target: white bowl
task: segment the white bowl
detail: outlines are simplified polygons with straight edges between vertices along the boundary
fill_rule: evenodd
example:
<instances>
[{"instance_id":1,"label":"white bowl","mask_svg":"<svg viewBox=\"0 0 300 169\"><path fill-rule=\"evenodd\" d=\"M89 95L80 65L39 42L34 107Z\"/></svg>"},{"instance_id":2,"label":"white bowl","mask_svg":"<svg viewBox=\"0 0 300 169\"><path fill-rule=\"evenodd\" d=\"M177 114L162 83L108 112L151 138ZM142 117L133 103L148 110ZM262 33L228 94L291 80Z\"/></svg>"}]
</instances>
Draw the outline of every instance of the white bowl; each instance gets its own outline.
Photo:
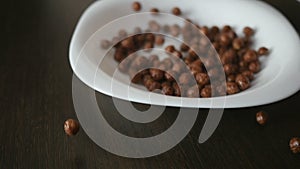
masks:
<instances>
[{"instance_id":1,"label":"white bowl","mask_svg":"<svg viewBox=\"0 0 300 169\"><path fill-rule=\"evenodd\" d=\"M131 29L138 25L142 27L146 27L145 23L137 16L134 20L135 14L131 8L132 0L105 0L94 2L84 13L81 17L74 32L70 46L70 64L77 77L90 87L104 94L125 100L148 104L157 105L180 107L215 108L232 108L256 106L270 103L278 101L288 97L300 90L300 41L297 33L287 19L280 13L272 7L260 1L248 0L233 0L223 1L213 0L209 1L203 0L190 0L187 2L177 0L167 1L142 1L143 9L138 15L142 12L146 12L153 7L157 7L163 12L169 13L173 6L180 6L185 16L203 25L213 26L212 25L222 26L226 24L233 25L238 32L242 32L243 26L250 26L256 28L255 41L253 48L257 49L263 45L271 49L271 54L262 60L263 70L256 75L251 88L238 94L227 96L212 98L188 98L174 97L151 93L145 90L141 87L128 85L129 81L128 75L122 75L117 78L112 78L118 64L112 59L114 57L107 55L104 59L105 51L99 47L101 39L111 39L122 28ZM148 15L145 19L151 19L152 16ZM171 15L167 15L164 17L175 17ZM176 17L177 20L181 19Z\"/></svg>"}]
</instances>

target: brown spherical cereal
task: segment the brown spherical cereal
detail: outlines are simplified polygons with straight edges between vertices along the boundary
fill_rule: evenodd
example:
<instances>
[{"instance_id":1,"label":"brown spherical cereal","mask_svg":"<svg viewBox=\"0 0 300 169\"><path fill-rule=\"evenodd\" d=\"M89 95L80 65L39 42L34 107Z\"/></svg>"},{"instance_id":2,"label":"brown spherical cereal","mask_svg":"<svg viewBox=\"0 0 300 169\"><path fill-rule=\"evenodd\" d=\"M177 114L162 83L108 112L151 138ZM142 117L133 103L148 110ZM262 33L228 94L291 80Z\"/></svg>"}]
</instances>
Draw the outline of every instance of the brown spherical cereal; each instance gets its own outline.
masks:
<instances>
[{"instance_id":1,"label":"brown spherical cereal","mask_svg":"<svg viewBox=\"0 0 300 169\"><path fill-rule=\"evenodd\" d=\"M235 78L236 76L232 74L233 75L228 75L226 80L228 81L226 82L235 82Z\"/></svg>"},{"instance_id":2,"label":"brown spherical cereal","mask_svg":"<svg viewBox=\"0 0 300 169\"><path fill-rule=\"evenodd\" d=\"M224 55L221 55L221 61L224 65L227 64L233 63L236 62L237 58L236 56L236 52L233 50L229 50L231 49L227 50L222 54Z\"/></svg>"},{"instance_id":3,"label":"brown spherical cereal","mask_svg":"<svg viewBox=\"0 0 300 169\"><path fill-rule=\"evenodd\" d=\"M209 69L207 73L208 73L209 77L213 79L217 79L220 75L220 70L216 67Z\"/></svg>"},{"instance_id":4,"label":"brown spherical cereal","mask_svg":"<svg viewBox=\"0 0 300 169\"><path fill-rule=\"evenodd\" d=\"M221 46L220 44L220 47L217 52L218 52L219 55L223 57L223 56L226 52L227 51L227 47Z\"/></svg>"},{"instance_id":5,"label":"brown spherical cereal","mask_svg":"<svg viewBox=\"0 0 300 169\"><path fill-rule=\"evenodd\" d=\"M176 7L175 6L172 10L172 13L177 16L181 15L181 11L180 8Z\"/></svg>"},{"instance_id":6,"label":"brown spherical cereal","mask_svg":"<svg viewBox=\"0 0 300 169\"><path fill-rule=\"evenodd\" d=\"M196 52L194 51L198 49L193 48L190 48L188 52L189 56L190 56L194 58L198 56Z\"/></svg>"},{"instance_id":7,"label":"brown spherical cereal","mask_svg":"<svg viewBox=\"0 0 300 169\"><path fill-rule=\"evenodd\" d=\"M176 37L180 34L180 30L181 30L179 25L176 24L170 27L170 32L172 36Z\"/></svg>"},{"instance_id":8,"label":"brown spherical cereal","mask_svg":"<svg viewBox=\"0 0 300 169\"><path fill-rule=\"evenodd\" d=\"M191 73L182 73L179 78L179 83L185 85L189 84L191 81L192 77Z\"/></svg>"},{"instance_id":9,"label":"brown spherical cereal","mask_svg":"<svg viewBox=\"0 0 300 169\"><path fill-rule=\"evenodd\" d=\"M152 79L151 75L145 75L143 78L143 82L144 86L148 89L152 82L153 84L154 80Z\"/></svg>"},{"instance_id":10,"label":"brown spherical cereal","mask_svg":"<svg viewBox=\"0 0 300 169\"><path fill-rule=\"evenodd\" d=\"M300 138L294 137L296 138L293 138L291 139L289 144L290 148L291 151L296 154L296 153L300 153Z\"/></svg>"},{"instance_id":11,"label":"brown spherical cereal","mask_svg":"<svg viewBox=\"0 0 300 169\"><path fill-rule=\"evenodd\" d=\"M243 57L244 61L249 62L247 63L251 62L259 60L258 59L256 51L252 50L248 50Z\"/></svg>"},{"instance_id":12,"label":"brown spherical cereal","mask_svg":"<svg viewBox=\"0 0 300 169\"><path fill-rule=\"evenodd\" d=\"M242 89L242 91L248 89L250 86L250 80L248 79L249 78L241 74L239 74L238 76L237 74L235 81L238 85L241 91Z\"/></svg>"},{"instance_id":13,"label":"brown spherical cereal","mask_svg":"<svg viewBox=\"0 0 300 169\"><path fill-rule=\"evenodd\" d=\"M177 72L173 71L174 70L170 70L166 72L165 72L164 76L167 81L171 82L175 81L175 80L177 77Z\"/></svg>"},{"instance_id":14,"label":"brown spherical cereal","mask_svg":"<svg viewBox=\"0 0 300 169\"><path fill-rule=\"evenodd\" d=\"M120 63L118 66L118 69L121 70L119 71L124 73L127 72L130 66L131 60L127 58L128 59L125 59L121 62Z\"/></svg>"},{"instance_id":15,"label":"brown spherical cereal","mask_svg":"<svg viewBox=\"0 0 300 169\"><path fill-rule=\"evenodd\" d=\"M247 47L243 48L237 51L237 55L240 56L238 57L242 59L242 58L249 49L250 48Z\"/></svg>"},{"instance_id":16,"label":"brown spherical cereal","mask_svg":"<svg viewBox=\"0 0 300 169\"><path fill-rule=\"evenodd\" d=\"M205 73L197 73L195 76L195 78L198 84L202 86L203 86L207 85L210 81L209 76Z\"/></svg>"},{"instance_id":17,"label":"brown spherical cereal","mask_svg":"<svg viewBox=\"0 0 300 169\"><path fill-rule=\"evenodd\" d=\"M181 52L176 50L172 53L172 56L174 56L178 58L182 58L183 56Z\"/></svg>"},{"instance_id":18,"label":"brown spherical cereal","mask_svg":"<svg viewBox=\"0 0 300 169\"><path fill-rule=\"evenodd\" d=\"M241 73L245 76L251 81L254 79L254 75L253 72L252 72L248 70L244 71Z\"/></svg>"},{"instance_id":19,"label":"brown spherical cereal","mask_svg":"<svg viewBox=\"0 0 300 169\"><path fill-rule=\"evenodd\" d=\"M227 91L226 89L227 93L228 94L230 95L235 94L240 92L240 90L238 86L235 82L228 82L226 83L227 87Z\"/></svg>"},{"instance_id":20,"label":"brown spherical cereal","mask_svg":"<svg viewBox=\"0 0 300 169\"><path fill-rule=\"evenodd\" d=\"M142 80L144 85L147 86L144 84L146 84L148 80L153 80L153 79L150 74L147 74L143 76Z\"/></svg>"},{"instance_id":21,"label":"brown spherical cereal","mask_svg":"<svg viewBox=\"0 0 300 169\"><path fill-rule=\"evenodd\" d=\"M127 38L122 41L121 42L121 46L125 48L130 49L134 48L134 44L135 45L132 37L128 37L130 38Z\"/></svg>"},{"instance_id":22,"label":"brown spherical cereal","mask_svg":"<svg viewBox=\"0 0 300 169\"><path fill-rule=\"evenodd\" d=\"M210 32L208 27L206 26L204 26L200 28L200 26L196 26L201 29L199 29L199 30L201 34L200 36L201 38L204 34L206 37L209 37L209 32Z\"/></svg>"},{"instance_id":23,"label":"brown spherical cereal","mask_svg":"<svg viewBox=\"0 0 300 169\"><path fill-rule=\"evenodd\" d=\"M189 50L189 46L184 43L182 43L180 47L180 50L183 52L187 52Z\"/></svg>"},{"instance_id":24,"label":"brown spherical cereal","mask_svg":"<svg viewBox=\"0 0 300 169\"><path fill-rule=\"evenodd\" d=\"M164 37L161 35L157 35L155 38L155 44L159 46L163 45L165 41Z\"/></svg>"},{"instance_id":25,"label":"brown spherical cereal","mask_svg":"<svg viewBox=\"0 0 300 169\"><path fill-rule=\"evenodd\" d=\"M214 59L215 58L208 58L206 59L205 60L204 58L203 63L206 69L208 69L213 68L216 64L216 63Z\"/></svg>"},{"instance_id":26,"label":"brown spherical cereal","mask_svg":"<svg viewBox=\"0 0 300 169\"><path fill-rule=\"evenodd\" d=\"M175 81L172 86L174 90L174 94L173 92L174 96L176 96L180 97L181 95L181 90L179 86Z\"/></svg>"},{"instance_id":27,"label":"brown spherical cereal","mask_svg":"<svg viewBox=\"0 0 300 169\"><path fill-rule=\"evenodd\" d=\"M139 73L136 69L132 69L132 68L128 70L128 73L132 83L137 84L141 82L143 77L143 75L140 71Z\"/></svg>"},{"instance_id":28,"label":"brown spherical cereal","mask_svg":"<svg viewBox=\"0 0 300 169\"><path fill-rule=\"evenodd\" d=\"M186 93L187 97L194 98L200 97L199 96L199 89L198 85L195 85L187 89Z\"/></svg>"},{"instance_id":29,"label":"brown spherical cereal","mask_svg":"<svg viewBox=\"0 0 300 169\"><path fill-rule=\"evenodd\" d=\"M160 83L153 80L151 82L150 80L147 84L147 86L146 86L149 91L153 91L157 89L161 89L161 84Z\"/></svg>"},{"instance_id":30,"label":"brown spherical cereal","mask_svg":"<svg viewBox=\"0 0 300 169\"><path fill-rule=\"evenodd\" d=\"M122 39L124 38L129 34L125 31L127 30L123 30L123 29L119 31L119 38Z\"/></svg>"},{"instance_id":31,"label":"brown spherical cereal","mask_svg":"<svg viewBox=\"0 0 300 169\"><path fill-rule=\"evenodd\" d=\"M151 69L150 68L150 72L149 70L151 77L152 75L152 78L156 81L162 80L164 76L164 72L163 71L159 69L153 69L155 68Z\"/></svg>"},{"instance_id":32,"label":"brown spherical cereal","mask_svg":"<svg viewBox=\"0 0 300 169\"><path fill-rule=\"evenodd\" d=\"M139 27L135 27L133 33L136 34L141 34L142 33L142 29Z\"/></svg>"},{"instance_id":33,"label":"brown spherical cereal","mask_svg":"<svg viewBox=\"0 0 300 169\"><path fill-rule=\"evenodd\" d=\"M148 59L143 56L138 56L140 57L136 57L132 63L131 67L134 68L139 69L137 70L144 68L148 66Z\"/></svg>"},{"instance_id":34,"label":"brown spherical cereal","mask_svg":"<svg viewBox=\"0 0 300 169\"><path fill-rule=\"evenodd\" d=\"M226 32L224 33L231 31L232 30L231 26L227 25L226 25L222 28L222 32Z\"/></svg>"},{"instance_id":35,"label":"brown spherical cereal","mask_svg":"<svg viewBox=\"0 0 300 169\"><path fill-rule=\"evenodd\" d=\"M154 43L155 39L155 35L151 33L147 33L146 35L145 33L145 40L148 42Z\"/></svg>"},{"instance_id":36,"label":"brown spherical cereal","mask_svg":"<svg viewBox=\"0 0 300 169\"><path fill-rule=\"evenodd\" d=\"M223 33L220 35L219 45L220 44L222 46L227 47L231 42L231 40L227 34Z\"/></svg>"},{"instance_id":37,"label":"brown spherical cereal","mask_svg":"<svg viewBox=\"0 0 300 169\"><path fill-rule=\"evenodd\" d=\"M258 61L253 61L255 62L251 62L248 67L251 72L256 73L260 71L261 65L260 67L260 62Z\"/></svg>"},{"instance_id":38,"label":"brown spherical cereal","mask_svg":"<svg viewBox=\"0 0 300 169\"><path fill-rule=\"evenodd\" d=\"M244 44L244 39L240 38L237 38L233 40L232 45L235 50L239 50L244 47L245 43Z\"/></svg>"},{"instance_id":39,"label":"brown spherical cereal","mask_svg":"<svg viewBox=\"0 0 300 169\"><path fill-rule=\"evenodd\" d=\"M268 115L264 112L262 111L260 111L256 113L256 119L257 123L261 125L265 125L268 119Z\"/></svg>"},{"instance_id":40,"label":"brown spherical cereal","mask_svg":"<svg viewBox=\"0 0 300 169\"><path fill-rule=\"evenodd\" d=\"M123 51L123 50L119 48L115 50L117 51L114 53L114 58L117 62L121 62L124 58L125 60L126 54L125 56L125 51Z\"/></svg>"},{"instance_id":41,"label":"brown spherical cereal","mask_svg":"<svg viewBox=\"0 0 300 169\"><path fill-rule=\"evenodd\" d=\"M107 49L111 46L111 42L108 40L103 40L102 39L101 44L102 49Z\"/></svg>"},{"instance_id":42,"label":"brown spherical cereal","mask_svg":"<svg viewBox=\"0 0 300 169\"><path fill-rule=\"evenodd\" d=\"M230 31L226 33L230 40L233 41L237 36L237 35L234 31Z\"/></svg>"},{"instance_id":43,"label":"brown spherical cereal","mask_svg":"<svg viewBox=\"0 0 300 169\"><path fill-rule=\"evenodd\" d=\"M240 61L238 64L239 66L239 71L244 71L248 70L249 63L248 65L248 63L244 61Z\"/></svg>"},{"instance_id":44,"label":"brown spherical cereal","mask_svg":"<svg viewBox=\"0 0 300 169\"><path fill-rule=\"evenodd\" d=\"M193 61L194 63L195 57L189 55L183 58L183 59L186 65L188 65L192 63Z\"/></svg>"},{"instance_id":45,"label":"brown spherical cereal","mask_svg":"<svg viewBox=\"0 0 300 169\"><path fill-rule=\"evenodd\" d=\"M195 74L202 73L203 72L203 68L199 66L200 67L196 66L191 66L190 69L191 74L195 76L197 75Z\"/></svg>"},{"instance_id":46,"label":"brown spherical cereal","mask_svg":"<svg viewBox=\"0 0 300 169\"><path fill-rule=\"evenodd\" d=\"M160 63L160 65L162 65L167 69L165 70L170 70L172 68L173 64L172 60L170 58L167 58L163 59Z\"/></svg>"},{"instance_id":47,"label":"brown spherical cereal","mask_svg":"<svg viewBox=\"0 0 300 169\"><path fill-rule=\"evenodd\" d=\"M183 72L185 65L183 63L179 62L175 63L174 62L172 69L174 71L177 73L181 74Z\"/></svg>"},{"instance_id":48,"label":"brown spherical cereal","mask_svg":"<svg viewBox=\"0 0 300 169\"><path fill-rule=\"evenodd\" d=\"M144 44L146 36L144 35L146 34L141 34L134 36L134 41L135 41L138 48L139 48Z\"/></svg>"},{"instance_id":49,"label":"brown spherical cereal","mask_svg":"<svg viewBox=\"0 0 300 169\"><path fill-rule=\"evenodd\" d=\"M154 61L158 61L159 59L160 58L156 55L151 55L148 60L149 60L149 62L153 64Z\"/></svg>"},{"instance_id":50,"label":"brown spherical cereal","mask_svg":"<svg viewBox=\"0 0 300 169\"><path fill-rule=\"evenodd\" d=\"M244 33L246 37L250 37L254 35L254 30L253 29L249 27L245 27L243 30L243 34Z\"/></svg>"},{"instance_id":51,"label":"brown spherical cereal","mask_svg":"<svg viewBox=\"0 0 300 169\"><path fill-rule=\"evenodd\" d=\"M161 63L158 67L158 69L163 71L167 71L168 69L165 64L164 65L161 61Z\"/></svg>"},{"instance_id":52,"label":"brown spherical cereal","mask_svg":"<svg viewBox=\"0 0 300 169\"><path fill-rule=\"evenodd\" d=\"M153 15L157 15L159 12L160 11L156 8L152 8L150 11Z\"/></svg>"},{"instance_id":53,"label":"brown spherical cereal","mask_svg":"<svg viewBox=\"0 0 300 169\"><path fill-rule=\"evenodd\" d=\"M269 49L265 47L261 47L261 49L260 47L257 53L258 53L258 56L268 55L269 51Z\"/></svg>"},{"instance_id":54,"label":"brown spherical cereal","mask_svg":"<svg viewBox=\"0 0 300 169\"><path fill-rule=\"evenodd\" d=\"M238 68L236 65L232 64L226 64L223 66L225 74L228 75L235 74L237 72Z\"/></svg>"},{"instance_id":55,"label":"brown spherical cereal","mask_svg":"<svg viewBox=\"0 0 300 169\"><path fill-rule=\"evenodd\" d=\"M162 88L163 87L166 86L171 86L171 82L167 81L165 81L161 83Z\"/></svg>"},{"instance_id":56,"label":"brown spherical cereal","mask_svg":"<svg viewBox=\"0 0 300 169\"><path fill-rule=\"evenodd\" d=\"M64 130L67 135L72 136L77 134L79 130L79 125L78 121L77 121L73 119L69 119L65 121L64 126Z\"/></svg>"},{"instance_id":57,"label":"brown spherical cereal","mask_svg":"<svg viewBox=\"0 0 300 169\"><path fill-rule=\"evenodd\" d=\"M165 50L166 52L171 53L172 53L176 50L174 46L172 45L170 45L166 47Z\"/></svg>"},{"instance_id":58,"label":"brown spherical cereal","mask_svg":"<svg viewBox=\"0 0 300 169\"><path fill-rule=\"evenodd\" d=\"M191 65L193 68L193 66L198 67L202 67L203 65L202 61L198 58L199 59L193 60L193 61Z\"/></svg>"},{"instance_id":59,"label":"brown spherical cereal","mask_svg":"<svg viewBox=\"0 0 300 169\"><path fill-rule=\"evenodd\" d=\"M214 42L213 41L212 46L217 52L220 48L220 44L217 42Z\"/></svg>"},{"instance_id":60,"label":"brown spherical cereal","mask_svg":"<svg viewBox=\"0 0 300 169\"><path fill-rule=\"evenodd\" d=\"M174 90L173 87L172 87L169 85L164 85L162 88L162 93L166 95L173 95Z\"/></svg>"},{"instance_id":61,"label":"brown spherical cereal","mask_svg":"<svg viewBox=\"0 0 300 169\"><path fill-rule=\"evenodd\" d=\"M154 60L156 61L153 61L152 65L154 68L158 68L161 64L162 63L158 60Z\"/></svg>"},{"instance_id":62,"label":"brown spherical cereal","mask_svg":"<svg viewBox=\"0 0 300 169\"><path fill-rule=\"evenodd\" d=\"M212 26L210 30L210 35L211 35L210 39L213 40L215 40L216 35L220 32L220 31L219 27L215 26Z\"/></svg>"},{"instance_id":63,"label":"brown spherical cereal","mask_svg":"<svg viewBox=\"0 0 300 169\"><path fill-rule=\"evenodd\" d=\"M147 52L151 52L153 47L154 47L153 43L151 42L146 42L144 45L144 51Z\"/></svg>"},{"instance_id":64,"label":"brown spherical cereal","mask_svg":"<svg viewBox=\"0 0 300 169\"><path fill-rule=\"evenodd\" d=\"M142 70L138 73L142 74L143 78L145 75L149 75L149 69L144 69Z\"/></svg>"},{"instance_id":65,"label":"brown spherical cereal","mask_svg":"<svg viewBox=\"0 0 300 169\"><path fill-rule=\"evenodd\" d=\"M202 96L200 97L207 98L208 98L212 96L212 92L211 87L204 87L201 91L200 95Z\"/></svg>"},{"instance_id":66,"label":"brown spherical cereal","mask_svg":"<svg viewBox=\"0 0 300 169\"><path fill-rule=\"evenodd\" d=\"M160 30L160 26L156 21L152 20L150 22L149 20L148 26L149 24L149 29L154 32L159 32Z\"/></svg>"},{"instance_id":67,"label":"brown spherical cereal","mask_svg":"<svg viewBox=\"0 0 300 169\"><path fill-rule=\"evenodd\" d=\"M140 11L142 9L142 5L138 2L133 2L132 7L134 11Z\"/></svg>"},{"instance_id":68,"label":"brown spherical cereal","mask_svg":"<svg viewBox=\"0 0 300 169\"><path fill-rule=\"evenodd\" d=\"M213 34L217 34L221 31L220 30L218 26L212 26L210 30L210 33Z\"/></svg>"},{"instance_id":69,"label":"brown spherical cereal","mask_svg":"<svg viewBox=\"0 0 300 169\"><path fill-rule=\"evenodd\" d=\"M215 88L216 92L215 95L218 96L225 96L226 94L226 85L222 83L218 84Z\"/></svg>"}]
</instances>

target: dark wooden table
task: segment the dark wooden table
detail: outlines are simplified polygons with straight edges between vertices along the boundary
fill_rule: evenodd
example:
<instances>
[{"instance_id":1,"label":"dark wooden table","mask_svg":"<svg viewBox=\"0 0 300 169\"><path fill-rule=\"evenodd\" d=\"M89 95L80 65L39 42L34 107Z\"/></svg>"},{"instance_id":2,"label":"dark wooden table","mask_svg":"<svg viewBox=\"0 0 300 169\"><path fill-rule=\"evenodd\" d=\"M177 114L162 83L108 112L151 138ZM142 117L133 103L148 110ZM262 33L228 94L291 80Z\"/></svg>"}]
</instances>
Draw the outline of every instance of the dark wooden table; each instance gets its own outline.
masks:
<instances>
[{"instance_id":1,"label":"dark wooden table","mask_svg":"<svg viewBox=\"0 0 300 169\"><path fill-rule=\"evenodd\" d=\"M207 110L200 110L200 114L195 125L189 135L178 145L169 151L158 156L144 159L132 159L120 157L105 151L92 142L82 130L74 137L67 137L63 130L64 119L76 117L72 101L72 92L71 88L72 72L68 60L68 51L70 39L76 24L82 12L93 1L71 0L38 0L24 1L8 0L1 3L0 47L1 51L0 72L0 107L1 111L0 122L0 169L24 168L37 169L62 169L123 168L207 168L217 169L221 168L232 169L293 169L300 168L300 155L292 154L288 145L290 138L294 136L300 136L300 93L282 101L273 104L251 108L226 110L222 120L214 135L205 144L198 144L197 140L207 114ZM116 111L112 105L112 101L110 97L98 94L102 101L101 105L107 119L116 129L128 134L137 133L142 136L163 129L174 121L178 108L168 108L164 115L156 122L150 131L141 130L142 126L138 125L127 125L127 121L119 117ZM284 13L294 25L299 33L300 27L299 17L300 13L300 4L293 0L266 0ZM254 119L255 113L260 110L268 111L270 115L270 122L264 127L258 126Z\"/></svg>"}]
</instances>

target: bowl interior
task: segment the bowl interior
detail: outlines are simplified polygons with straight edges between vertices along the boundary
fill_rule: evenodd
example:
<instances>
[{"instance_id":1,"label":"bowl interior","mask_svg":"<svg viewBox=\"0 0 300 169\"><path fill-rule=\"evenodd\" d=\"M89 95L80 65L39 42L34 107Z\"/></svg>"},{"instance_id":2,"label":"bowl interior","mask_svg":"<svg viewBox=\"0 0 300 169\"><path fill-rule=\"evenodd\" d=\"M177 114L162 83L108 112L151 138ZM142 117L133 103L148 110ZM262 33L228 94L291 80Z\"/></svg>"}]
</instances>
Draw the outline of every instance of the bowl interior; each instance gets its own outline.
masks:
<instances>
[{"instance_id":1,"label":"bowl interior","mask_svg":"<svg viewBox=\"0 0 300 169\"><path fill-rule=\"evenodd\" d=\"M188 4L181 1L175 0L173 1L143 1L143 9L140 13L147 12L153 7L159 7L160 11L164 13L170 13L173 6L180 6L183 12L183 16L191 19L195 22L201 25L213 26L215 25L221 27L225 25L232 25L237 33L242 33L242 29L246 26L255 28L254 42L252 48L257 49L262 46L267 47L271 49L271 54L265 58L261 58L262 65L262 69L256 76L251 88L236 95L226 96L227 103L228 107L241 107L264 104L281 99L299 90L299 78L295 80L298 84L290 87L294 89L288 91L279 97L274 96L273 99L262 97L255 102L257 98L250 99L246 97L262 96L261 92L265 91L271 85L278 87L281 83L277 83L278 79L289 71L299 72L300 68L290 68L297 67L295 61L299 63L299 58L295 58L299 45L299 38L290 24L281 14L267 4L257 1L246 1L240 0L218 1L190 0ZM135 17L131 7L132 0L125 0L121 1L113 0L105 0L96 2L89 7L83 15L79 22L74 34L71 44L70 51L70 59L71 65L75 73L80 79L91 87L103 93L124 99L145 103L149 103L142 99L136 98L137 96L133 94L129 96L120 96L117 91L113 92L111 82L117 67L117 62L113 60L112 52L106 53L107 51L100 48L101 39L111 39L118 34L119 29L124 29L130 32L137 26L146 29L148 21L155 19L162 23L175 24L182 24L182 19L175 16L164 15L155 17L149 14L145 14L144 17ZM142 86L135 85L128 87L130 83L128 75L114 76L113 81L118 84L120 88L130 88L131 92L135 92L145 96L149 94ZM199 98L202 104L187 107L210 107L212 99ZM168 105L175 106L182 102L182 98L172 98ZM180 41L170 38L166 41L179 45ZM254 100L250 103L241 103L241 97L248 101ZM102 82L106 80L110 82L105 85ZM293 49L294 46L295 50L287 51L285 49ZM171 21L169 17L175 17ZM177 99L178 103L172 103ZM161 49L165 48L162 45Z\"/></svg>"}]
</instances>

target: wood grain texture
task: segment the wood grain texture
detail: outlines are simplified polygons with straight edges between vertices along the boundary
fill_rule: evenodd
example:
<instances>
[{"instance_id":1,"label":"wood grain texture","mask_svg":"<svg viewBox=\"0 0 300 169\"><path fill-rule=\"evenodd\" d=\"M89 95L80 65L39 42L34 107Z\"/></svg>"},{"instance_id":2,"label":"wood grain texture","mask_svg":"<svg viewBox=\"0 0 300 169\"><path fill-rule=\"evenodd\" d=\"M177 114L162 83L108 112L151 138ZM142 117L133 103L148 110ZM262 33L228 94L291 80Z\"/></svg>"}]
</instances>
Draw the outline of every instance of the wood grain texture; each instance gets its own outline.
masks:
<instances>
[{"instance_id":1,"label":"wood grain texture","mask_svg":"<svg viewBox=\"0 0 300 169\"><path fill-rule=\"evenodd\" d=\"M0 48L1 53L0 70L0 108L1 112L0 121L0 169L64 169L123 168L128 169L169 168L180 169L184 168L213 169L293 169L300 168L300 156L291 153L288 146L289 139L294 136L300 136L300 93L280 102L268 105L244 109L230 109L225 111L222 121L213 136L205 144L198 144L197 140L208 110L200 110L199 116L195 125L189 135L178 145L169 151L158 156L144 159L132 159L120 157L109 153L99 147L89 139L82 129L76 137L68 137L64 134L63 127L64 120L68 118L77 118L73 108L71 87L72 73L68 60L68 50L70 39L76 24L82 12L93 1L67 0L37 0L25 1L7 0L1 4ZM124 133L129 135L138 133L141 137L157 133L169 126L175 120L178 109L174 108L168 108L162 117L152 124L150 130L143 130L148 126L131 125L119 116L113 106L111 98L97 93L97 99L101 99L100 106L109 122L117 129ZM300 5L294 0L266 0L285 14L291 21L299 32L300 28L299 18L300 14ZM261 110L269 112L270 120L267 126L263 127L257 125L255 121L255 113Z\"/></svg>"}]
</instances>

